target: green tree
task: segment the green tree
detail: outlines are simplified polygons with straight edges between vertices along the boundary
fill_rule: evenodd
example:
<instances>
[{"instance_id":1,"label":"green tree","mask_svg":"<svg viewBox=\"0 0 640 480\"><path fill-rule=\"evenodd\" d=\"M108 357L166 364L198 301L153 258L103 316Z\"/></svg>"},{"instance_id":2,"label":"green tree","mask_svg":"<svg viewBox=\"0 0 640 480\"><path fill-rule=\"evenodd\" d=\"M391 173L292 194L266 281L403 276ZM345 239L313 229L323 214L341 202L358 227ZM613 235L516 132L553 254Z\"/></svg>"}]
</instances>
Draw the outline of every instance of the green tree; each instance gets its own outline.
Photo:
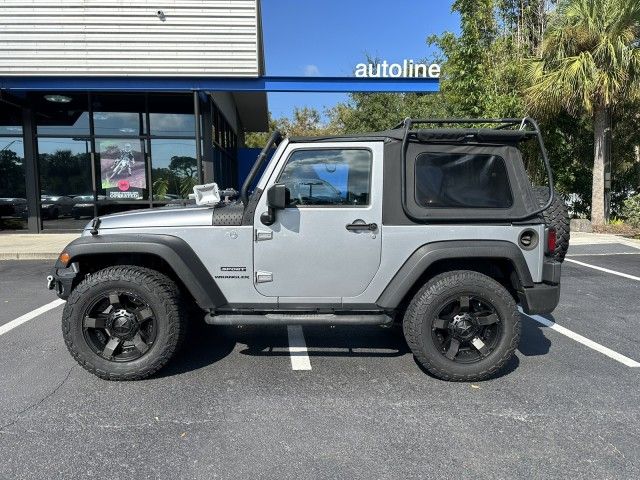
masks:
<instances>
[{"instance_id":1,"label":"green tree","mask_svg":"<svg viewBox=\"0 0 640 480\"><path fill-rule=\"evenodd\" d=\"M269 118L269 132L256 132L248 133L245 138L245 145L248 147L263 147L271 134L275 129L288 136L317 136L330 135L339 133L336 127L331 123L326 124L322 122L321 115L316 109L308 107L297 107L294 110L292 119L284 117L277 119Z\"/></svg>"},{"instance_id":2,"label":"green tree","mask_svg":"<svg viewBox=\"0 0 640 480\"><path fill-rule=\"evenodd\" d=\"M24 159L12 150L5 148L0 150L0 197L25 197L25 184Z\"/></svg>"},{"instance_id":3,"label":"green tree","mask_svg":"<svg viewBox=\"0 0 640 480\"><path fill-rule=\"evenodd\" d=\"M612 111L616 105L640 97L640 49L637 42L640 37L640 3L636 0L568 0L560 4L551 20L543 41L541 55L530 62L528 71L530 86L526 91L530 108L534 111L549 114L555 114L563 109L577 117L585 113L592 118L594 140L592 182L591 221L597 226L605 223L604 184L605 163L609 161L606 143L611 123Z\"/></svg>"},{"instance_id":4,"label":"green tree","mask_svg":"<svg viewBox=\"0 0 640 480\"><path fill-rule=\"evenodd\" d=\"M194 177L197 173L197 162L196 158L187 156L172 156L169 165L169 170L176 172L176 174L182 177Z\"/></svg>"}]
</instances>

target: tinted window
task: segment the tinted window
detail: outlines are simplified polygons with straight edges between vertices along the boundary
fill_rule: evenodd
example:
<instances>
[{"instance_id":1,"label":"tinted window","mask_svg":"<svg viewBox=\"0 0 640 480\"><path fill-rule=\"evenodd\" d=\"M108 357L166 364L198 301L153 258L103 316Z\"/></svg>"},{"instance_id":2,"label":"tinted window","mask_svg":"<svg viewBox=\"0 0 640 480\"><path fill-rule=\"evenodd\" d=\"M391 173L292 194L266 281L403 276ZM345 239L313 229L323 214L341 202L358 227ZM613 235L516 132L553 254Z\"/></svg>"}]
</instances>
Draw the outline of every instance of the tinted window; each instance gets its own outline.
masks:
<instances>
[{"instance_id":1,"label":"tinted window","mask_svg":"<svg viewBox=\"0 0 640 480\"><path fill-rule=\"evenodd\" d=\"M93 185L91 177L91 165L90 142L86 139L56 138L38 138L38 151L41 195L40 200L41 204L40 212L44 229L75 229L82 228L87 222L86 217L94 215L92 205L85 209L91 211L82 220L75 203L86 203L87 196L93 198Z\"/></svg>"},{"instance_id":2,"label":"tinted window","mask_svg":"<svg viewBox=\"0 0 640 480\"><path fill-rule=\"evenodd\" d=\"M161 135L170 136L193 136L195 133L195 118L193 114L173 114L151 113L150 116L151 134L161 136Z\"/></svg>"},{"instance_id":3,"label":"tinted window","mask_svg":"<svg viewBox=\"0 0 640 480\"><path fill-rule=\"evenodd\" d=\"M36 112L37 134L84 136L89 134L89 125L88 98L86 94L74 93L65 93L33 94L28 97L34 106Z\"/></svg>"},{"instance_id":4,"label":"tinted window","mask_svg":"<svg viewBox=\"0 0 640 480\"><path fill-rule=\"evenodd\" d=\"M116 136L141 135L145 134L145 116L143 112L145 111L145 100L144 95L140 94L123 95L121 94L98 94L92 96L94 128L94 134L99 135L112 135Z\"/></svg>"},{"instance_id":5,"label":"tinted window","mask_svg":"<svg viewBox=\"0 0 640 480\"><path fill-rule=\"evenodd\" d=\"M26 228L27 211L25 182L24 153L22 137L0 137L0 231L7 229L19 229Z\"/></svg>"},{"instance_id":6,"label":"tinted window","mask_svg":"<svg viewBox=\"0 0 640 480\"><path fill-rule=\"evenodd\" d=\"M193 97L181 95L173 95L149 94L150 124L151 135L158 136L189 136L193 137L195 133L195 123Z\"/></svg>"},{"instance_id":7,"label":"tinted window","mask_svg":"<svg viewBox=\"0 0 640 480\"><path fill-rule=\"evenodd\" d=\"M367 150L357 149L320 149L316 150L298 150L291 155L278 181L285 184L291 192L290 206L305 205L337 205L354 206L365 205L369 204L370 190L371 152Z\"/></svg>"},{"instance_id":8,"label":"tinted window","mask_svg":"<svg viewBox=\"0 0 640 480\"><path fill-rule=\"evenodd\" d=\"M513 202L504 160L499 156L484 154L422 153L416 157L415 170L415 199L420 206L429 208L438 207L461 208L510 208Z\"/></svg>"}]
</instances>

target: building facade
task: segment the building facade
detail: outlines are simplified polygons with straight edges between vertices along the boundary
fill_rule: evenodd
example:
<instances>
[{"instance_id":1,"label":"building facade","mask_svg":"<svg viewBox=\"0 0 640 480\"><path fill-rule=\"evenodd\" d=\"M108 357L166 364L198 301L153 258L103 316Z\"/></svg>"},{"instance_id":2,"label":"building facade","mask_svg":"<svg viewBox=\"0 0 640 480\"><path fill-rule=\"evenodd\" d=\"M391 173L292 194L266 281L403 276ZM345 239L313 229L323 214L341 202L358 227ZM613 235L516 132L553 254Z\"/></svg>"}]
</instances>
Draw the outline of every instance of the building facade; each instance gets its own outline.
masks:
<instances>
[{"instance_id":1,"label":"building facade","mask_svg":"<svg viewBox=\"0 0 640 480\"><path fill-rule=\"evenodd\" d=\"M82 228L93 216L131 209L155 207L183 203L196 183L215 181L222 186L237 186L237 150L242 144L244 131L265 131L268 121L265 91L234 91L232 87L243 80L257 79L264 75L259 0L29 0L3 0L0 4L0 233L18 231L67 231ZM221 87L209 90L199 87L202 79L216 79Z\"/></svg>"}]
</instances>

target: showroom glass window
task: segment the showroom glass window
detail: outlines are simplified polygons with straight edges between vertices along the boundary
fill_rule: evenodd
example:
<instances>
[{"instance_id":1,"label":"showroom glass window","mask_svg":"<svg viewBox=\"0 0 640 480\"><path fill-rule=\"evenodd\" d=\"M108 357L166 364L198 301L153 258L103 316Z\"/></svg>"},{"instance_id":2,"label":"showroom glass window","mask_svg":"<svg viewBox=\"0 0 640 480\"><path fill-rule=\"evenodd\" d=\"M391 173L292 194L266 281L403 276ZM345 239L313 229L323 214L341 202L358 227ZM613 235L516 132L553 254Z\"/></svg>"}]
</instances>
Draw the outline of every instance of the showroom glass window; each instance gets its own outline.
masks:
<instances>
[{"instance_id":1,"label":"showroom glass window","mask_svg":"<svg viewBox=\"0 0 640 480\"><path fill-rule=\"evenodd\" d=\"M54 229L69 230L81 228L87 223L87 218L80 214L76 207L78 201L89 202L93 201L93 186L91 176L91 148L89 138L38 137L38 155L40 178L40 207L43 229Z\"/></svg>"},{"instance_id":2,"label":"showroom glass window","mask_svg":"<svg viewBox=\"0 0 640 480\"><path fill-rule=\"evenodd\" d=\"M34 108L41 193L41 215L44 229L76 230L84 227L90 219L97 215L104 215L134 209L186 203L193 187L199 179L196 145L193 94L47 92L29 94L29 102ZM214 167L224 171L224 178L232 178L235 172L237 138L229 124L210 98L201 98L201 114L215 116L218 136L213 141L213 151L205 152L213 162L217 157L219 165Z\"/></svg>"},{"instance_id":3,"label":"showroom glass window","mask_svg":"<svg viewBox=\"0 0 640 480\"><path fill-rule=\"evenodd\" d=\"M151 182L154 205L177 204L183 203L193 191L193 186L197 184L199 180L196 150L195 129L195 117L193 111L193 99L187 96L167 95L150 95L149 108L149 121L150 131L149 142L151 161Z\"/></svg>"},{"instance_id":4,"label":"showroom glass window","mask_svg":"<svg viewBox=\"0 0 640 480\"><path fill-rule=\"evenodd\" d=\"M372 155L370 151L365 149L312 149L294 151L289 158L279 178L278 182L286 185L290 192L290 201L289 206L365 206L369 204L370 198L370 183L372 160Z\"/></svg>"},{"instance_id":5,"label":"showroom glass window","mask_svg":"<svg viewBox=\"0 0 640 480\"><path fill-rule=\"evenodd\" d=\"M89 98L86 93L64 93L52 92L43 94L37 93L30 94L30 102L34 107L35 116L40 194L40 214L43 230L76 230L82 228L93 215L85 217L79 216L76 204L83 202L93 202L94 191L92 177L92 147L90 135L90 121Z\"/></svg>"},{"instance_id":6,"label":"showroom glass window","mask_svg":"<svg viewBox=\"0 0 640 480\"><path fill-rule=\"evenodd\" d=\"M12 105L0 103L0 231L21 230L26 229L28 213L26 196L24 148L24 143L22 133L22 123L20 110Z\"/></svg>"},{"instance_id":7,"label":"showroom glass window","mask_svg":"<svg viewBox=\"0 0 640 480\"><path fill-rule=\"evenodd\" d=\"M94 134L97 136L143 136L146 132L146 99L144 94L91 94L91 100Z\"/></svg>"},{"instance_id":8,"label":"showroom glass window","mask_svg":"<svg viewBox=\"0 0 640 480\"><path fill-rule=\"evenodd\" d=\"M229 123L220 109L212 102L210 101L211 129L212 146L213 150L212 155L214 179L227 179L225 185L220 185L221 188L232 187L239 188L238 182L236 165L238 144L237 143L237 137Z\"/></svg>"},{"instance_id":9,"label":"showroom glass window","mask_svg":"<svg viewBox=\"0 0 640 480\"><path fill-rule=\"evenodd\" d=\"M193 113L193 97L189 95L157 94L53 92L42 94L31 94L30 101L34 104L41 189L41 213L43 228L63 230L82 228L93 216L184 201L198 180L195 141L195 119Z\"/></svg>"},{"instance_id":10,"label":"showroom glass window","mask_svg":"<svg viewBox=\"0 0 640 480\"><path fill-rule=\"evenodd\" d=\"M106 93L91 95L91 106L93 126L98 214L107 214L133 208L142 208L148 201L150 188L148 174L148 151L146 139L148 135L146 113L147 100L145 94L123 94Z\"/></svg>"}]
</instances>

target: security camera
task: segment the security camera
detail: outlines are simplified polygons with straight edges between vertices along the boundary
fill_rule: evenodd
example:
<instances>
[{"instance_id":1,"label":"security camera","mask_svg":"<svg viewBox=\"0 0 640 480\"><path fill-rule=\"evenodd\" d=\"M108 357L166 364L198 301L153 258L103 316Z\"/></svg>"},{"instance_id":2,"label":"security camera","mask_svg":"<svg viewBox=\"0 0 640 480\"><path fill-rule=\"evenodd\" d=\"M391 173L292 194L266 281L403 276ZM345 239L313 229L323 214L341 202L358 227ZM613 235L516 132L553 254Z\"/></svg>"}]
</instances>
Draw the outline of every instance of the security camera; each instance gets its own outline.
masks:
<instances>
[{"instance_id":1,"label":"security camera","mask_svg":"<svg viewBox=\"0 0 640 480\"><path fill-rule=\"evenodd\" d=\"M165 15L163 11L162 10L158 10L157 13L158 18L163 21L165 20Z\"/></svg>"}]
</instances>

